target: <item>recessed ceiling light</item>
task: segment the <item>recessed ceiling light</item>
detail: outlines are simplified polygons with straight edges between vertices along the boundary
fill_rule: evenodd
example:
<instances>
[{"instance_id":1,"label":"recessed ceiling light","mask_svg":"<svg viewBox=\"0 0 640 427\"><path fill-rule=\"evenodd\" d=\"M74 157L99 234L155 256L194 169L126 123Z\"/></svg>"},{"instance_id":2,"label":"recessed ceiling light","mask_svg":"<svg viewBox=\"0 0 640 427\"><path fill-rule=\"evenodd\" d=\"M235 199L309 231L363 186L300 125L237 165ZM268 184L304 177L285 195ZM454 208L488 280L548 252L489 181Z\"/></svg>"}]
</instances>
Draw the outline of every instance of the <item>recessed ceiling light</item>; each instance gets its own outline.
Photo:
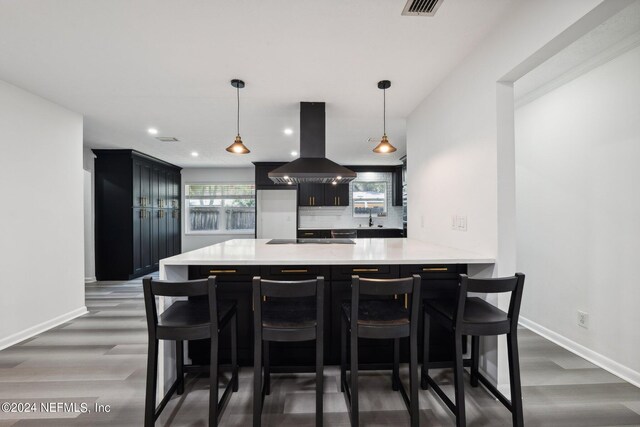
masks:
<instances>
[{"instance_id":1,"label":"recessed ceiling light","mask_svg":"<svg viewBox=\"0 0 640 427\"><path fill-rule=\"evenodd\" d=\"M287 129L284 129L284 133L287 135L292 135L293 133L293 129L289 128L285 128Z\"/></svg>"},{"instance_id":2,"label":"recessed ceiling light","mask_svg":"<svg viewBox=\"0 0 640 427\"><path fill-rule=\"evenodd\" d=\"M296 151L291 151L291 156L297 156L298 154L298 152Z\"/></svg>"},{"instance_id":3,"label":"recessed ceiling light","mask_svg":"<svg viewBox=\"0 0 640 427\"><path fill-rule=\"evenodd\" d=\"M199 155L199 153L194 151L193 153L192 151L191 155L194 157L198 157Z\"/></svg>"},{"instance_id":4,"label":"recessed ceiling light","mask_svg":"<svg viewBox=\"0 0 640 427\"><path fill-rule=\"evenodd\" d=\"M148 133L152 135L156 135L158 134L158 130L155 128L148 128Z\"/></svg>"}]
</instances>

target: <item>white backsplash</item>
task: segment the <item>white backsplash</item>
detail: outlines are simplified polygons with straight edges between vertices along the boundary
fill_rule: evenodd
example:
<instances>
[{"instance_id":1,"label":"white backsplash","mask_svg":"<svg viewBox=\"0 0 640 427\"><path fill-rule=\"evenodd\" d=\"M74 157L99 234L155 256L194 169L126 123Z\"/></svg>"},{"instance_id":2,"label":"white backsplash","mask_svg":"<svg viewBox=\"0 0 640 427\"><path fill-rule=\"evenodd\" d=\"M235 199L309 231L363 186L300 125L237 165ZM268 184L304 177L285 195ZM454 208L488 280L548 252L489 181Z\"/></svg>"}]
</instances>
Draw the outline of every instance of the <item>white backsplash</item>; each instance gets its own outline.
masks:
<instances>
[{"instance_id":1,"label":"white backsplash","mask_svg":"<svg viewBox=\"0 0 640 427\"><path fill-rule=\"evenodd\" d=\"M299 228L349 228L368 227L368 217L353 217L353 203L346 207L299 207ZM402 206L392 206L392 173L375 173L367 172L366 174L358 173L358 180L365 181L387 181L387 217L373 217L374 227L381 225L388 228L402 228ZM349 184L349 193L350 201L352 201L352 184Z\"/></svg>"}]
</instances>

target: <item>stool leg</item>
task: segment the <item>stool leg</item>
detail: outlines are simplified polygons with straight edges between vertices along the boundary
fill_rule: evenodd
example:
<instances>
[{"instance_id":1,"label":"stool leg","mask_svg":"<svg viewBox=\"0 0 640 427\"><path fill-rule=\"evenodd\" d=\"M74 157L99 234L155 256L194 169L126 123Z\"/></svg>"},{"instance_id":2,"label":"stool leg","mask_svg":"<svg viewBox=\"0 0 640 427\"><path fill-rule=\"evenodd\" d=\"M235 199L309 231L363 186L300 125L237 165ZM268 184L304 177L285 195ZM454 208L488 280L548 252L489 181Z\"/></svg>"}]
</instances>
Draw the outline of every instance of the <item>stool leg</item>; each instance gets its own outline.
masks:
<instances>
[{"instance_id":1,"label":"stool leg","mask_svg":"<svg viewBox=\"0 0 640 427\"><path fill-rule=\"evenodd\" d=\"M519 356L516 331L514 330L511 334L507 334L507 341L509 365L512 411L513 426L518 427L524 426L520 376L519 360Z\"/></svg>"},{"instance_id":2,"label":"stool leg","mask_svg":"<svg viewBox=\"0 0 640 427\"><path fill-rule=\"evenodd\" d=\"M399 338L394 338L394 357L392 375L392 391L399 391L399 356L400 342Z\"/></svg>"},{"instance_id":3,"label":"stool leg","mask_svg":"<svg viewBox=\"0 0 640 427\"><path fill-rule=\"evenodd\" d=\"M423 323L424 321L423 330L423 361L421 375L421 387L423 390L427 390L429 385L427 380L428 374L429 358L430 336L430 317L425 311L423 316Z\"/></svg>"},{"instance_id":4,"label":"stool leg","mask_svg":"<svg viewBox=\"0 0 640 427\"><path fill-rule=\"evenodd\" d=\"M232 320L231 325L231 352L232 374L232 380L233 384L232 389L233 392L237 392L239 387L238 380L238 373L237 350L237 313L235 313Z\"/></svg>"},{"instance_id":5,"label":"stool leg","mask_svg":"<svg viewBox=\"0 0 640 427\"><path fill-rule=\"evenodd\" d=\"M262 340L260 331L256 331L255 333L254 348L254 382L253 405L253 427L260 427L261 423L262 401Z\"/></svg>"},{"instance_id":6,"label":"stool leg","mask_svg":"<svg viewBox=\"0 0 640 427\"><path fill-rule=\"evenodd\" d=\"M324 356L323 351L323 334L321 333L316 339L316 427L322 427L323 423L323 370L324 366L323 361ZM321 324L318 328L322 328Z\"/></svg>"},{"instance_id":7,"label":"stool leg","mask_svg":"<svg viewBox=\"0 0 640 427\"><path fill-rule=\"evenodd\" d=\"M472 336L471 358L470 383L472 387L478 387L479 382L478 381L479 357L479 336Z\"/></svg>"},{"instance_id":8,"label":"stool leg","mask_svg":"<svg viewBox=\"0 0 640 427\"><path fill-rule=\"evenodd\" d=\"M270 348L269 341L263 341L263 348L264 384L265 394L270 396L270 354L269 350Z\"/></svg>"},{"instance_id":9,"label":"stool leg","mask_svg":"<svg viewBox=\"0 0 640 427\"><path fill-rule=\"evenodd\" d=\"M341 316L341 358L340 387L340 391L345 393L344 387L344 383L346 380L347 353L347 324L343 316Z\"/></svg>"},{"instance_id":10,"label":"stool leg","mask_svg":"<svg viewBox=\"0 0 640 427\"><path fill-rule=\"evenodd\" d=\"M176 391L177 395L182 395L184 392L184 361L183 363L184 350L183 341L179 339L176 343L176 368L177 378L178 382Z\"/></svg>"},{"instance_id":11,"label":"stool leg","mask_svg":"<svg viewBox=\"0 0 640 427\"><path fill-rule=\"evenodd\" d=\"M351 423L352 427L357 427L359 423L358 387L358 339L357 332L352 328L350 332L351 366L350 364L351 382Z\"/></svg>"},{"instance_id":12,"label":"stool leg","mask_svg":"<svg viewBox=\"0 0 640 427\"><path fill-rule=\"evenodd\" d=\"M218 365L218 336L211 336L210 355L210 363L209 384L210 388L209 397L209 426L213 427L217 426L218 418Z\"/></svg>"},{"instance_id":13,"label":"stool leg","mask_svg":"<svg viewBox=\"0 0 640 427\"><path fill-rule=\"evenodd\" d=\"M411 427L419 427L419 408L418 385L419 381L418 376L419 369L418 368L418 352L417 331L412 331L410 338L410 362L409 366L410 390L410 405Z\"/></svg>"},{"instance_id":14,"label":"stool leg","mask_svg":"<svg viewBox=\"0 0 640 427\"><path fill-rule=\"evenodd\" d=\"M150 337L148 345L147 372L145 410L145 416L144 423L145 427L150 427L154 426L155 422L156 396L157 382L158 347L159 341Z\"/></svg>"},{"instance_id":15,"label":"stool leg","mask_svg":"<svg viewBox=\"0 0 640 427\"><path fill-rule=\"evenodd\" d=\"M454 335L455 339L454 350L455 361L454 370L455 399L456 411L456 427L462 427L466 426L465 407L464 385L463 376L464 375L463 360L462 335L455 333Z\"/></svg>"}]
</instances>

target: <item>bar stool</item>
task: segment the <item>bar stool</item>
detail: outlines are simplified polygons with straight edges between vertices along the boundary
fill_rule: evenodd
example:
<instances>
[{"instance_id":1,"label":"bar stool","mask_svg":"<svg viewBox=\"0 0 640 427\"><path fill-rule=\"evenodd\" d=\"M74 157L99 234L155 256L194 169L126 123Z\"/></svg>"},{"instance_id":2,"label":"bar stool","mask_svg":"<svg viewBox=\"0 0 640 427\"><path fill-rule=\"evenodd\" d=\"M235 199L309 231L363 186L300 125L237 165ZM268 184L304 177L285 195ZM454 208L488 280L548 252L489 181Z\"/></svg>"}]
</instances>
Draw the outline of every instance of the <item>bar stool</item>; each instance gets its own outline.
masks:
<instances>
[{"instance_id":1,"label":"bar stool","mask_svg":"<svg viewBox=\"0 0 640 427\"><path fill-rule=\"evenodd\" d=\"M421 279L418 274L411 277L398 279L362 279L357 276L352 276L352 292L351 303L342 303L341 354L341 390L345 395L345 399L350 413L351 425L355 427L359 425L358 384L358 338L381 339L394 339L394 358L392 374L392 389L400 392L410 414L412 427L419 427L418 372L418 342L417 344ZM408 336L410 343L410 362L409 366L410 388L410 399L399 378L399 341ZM390 296L410 293L411 297L410 308L403 306L402 301L397 299L381 299L361 300L360 295L381 296ZM350 367L351 379L351 388L346 376L347 364L347 334L350 334L351 363Z\"/></svg>"},{"instance_id":2,"label":"bar stool","mask_svg":"<svg viewBox=\"0 0 640 427\"><path fill-rule=\"evenodd\" d=\"M316 426L322 426L323 418L323 348L324 278L320 276L315 279L298 281L282 281L266 280L254 276L253 283L254 330L254 384L253 407L253 427L261 426L261 417L264 398L270 393L269 341L294 342L316 340ZM264 359L264 385L262 369L263 357ZM316 297L313 302L305 297Z\"/></svg>"},{"instance_id":3,"label":"bar stool","mask_svg":"<svg viewBox=\"0 0 640 427\"><path fill-rule=\"evenodd\" d=\"M472 347L470 381L472 387L477 387L479 381L506 407L512 412L513 425L519 427L524 426L517 339L517 326L525 276L521 272L512 277L481 279L473 279L461 273L456 299L427 299L424 304L424 355L421 378L421 387L426 390L429 384L456 417L456 426L466 426L463 374L464 370L462 343L464 334L472 336ZM429 375L429 330L431 317L451 331L454 336L455 359L454 363L455 405ZM507 334L507 342L511 395L511 402L501 393L478 371L479 359L479 336L496 336ZM468 297L468 292L481 293L498 293L511 292L508 314L478 297Z\"/></svg>"},{"instance_id":4,"label":"bar stool","mask_svg":"<svg viewBox=\"0 0 640 427\"><path fill-rule=\"evenodd\" d=\"M143 279L143 285L148 331L148 355L146 389L145 418L144 423L145 427L152 427L174 392L180 395L184 392L184 372L209 372L210 393L209 400L209 426L216 426L231 392L238 391L237 336L237 317L235 301L218 301L216 295L216 280L213 275L207 279L178 282L160 281L147 277ZM177 378L156 409L156 396L159 340L171 340L176 342L176 364ZM218 403L218 333L227 326L231 326L231 349L232 377ZM184 341L203 339L211 338L210 366L184 365ZM175 301L158 317L155 301L155 296L176 297L187 297L208 296L207 300Z\"/></svg>"}]
</instances>

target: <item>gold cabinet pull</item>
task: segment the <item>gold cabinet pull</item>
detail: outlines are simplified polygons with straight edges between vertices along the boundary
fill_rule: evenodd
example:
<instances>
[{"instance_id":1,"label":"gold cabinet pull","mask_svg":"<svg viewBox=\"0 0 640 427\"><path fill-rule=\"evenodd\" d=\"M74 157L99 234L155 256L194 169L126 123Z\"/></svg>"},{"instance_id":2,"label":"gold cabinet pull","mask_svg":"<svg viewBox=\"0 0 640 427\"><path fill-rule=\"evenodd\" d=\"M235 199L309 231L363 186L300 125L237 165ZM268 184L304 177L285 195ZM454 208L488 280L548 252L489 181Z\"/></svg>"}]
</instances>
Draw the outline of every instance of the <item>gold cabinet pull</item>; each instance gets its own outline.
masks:
<instances>
[{"instance_id":1,"label":"gold cabinet pull","mask_svg":"<svg viewBox=\"0 0 640 427\"><path fill-rule=\"evenodd\" d=\"M380 270L377 268L355 268L354 267L353 272L377 272Z\"/></svg>"},{"instance_id":2,"label":"gold cabinet pull","mask_svg":"<svg viewBox=\"0 0 640 427\"><path fill-rule=\"evenodd\" d=\"M423 270L421 271L448 271L448 268L446 267L426 267L421 269Z\"/></svg>"},{"instance_id":3,"label":"gold cabinet pull","mask_svg":"<svg viewBox=\"0 0 640 427\"><path fill-rule=\"evenodd\" d=\"M235 269L216 269L208 271L210 274L229 273L235 273L238 271Z\"/></svg>"},{"instance_id":4,"label":"gold cabinet pull","mask_svg":"<svg viewBox=\"0 0 640 427\"><path fill-rule=\"evenodd\" d=\"M306 269L281 269L281 273L306 273L309 271Z\"/></svg>"},{"instance_id":5,"label":"gold cabinet pull","mask_svg":"<svg viewBox=\"0 0 640 427\"><path fill-rule=\"evenodd\" d=\"M304 235L311 235L311 236L315 234L312 232L305 232Z\"/></svg>"}]
</instances>

